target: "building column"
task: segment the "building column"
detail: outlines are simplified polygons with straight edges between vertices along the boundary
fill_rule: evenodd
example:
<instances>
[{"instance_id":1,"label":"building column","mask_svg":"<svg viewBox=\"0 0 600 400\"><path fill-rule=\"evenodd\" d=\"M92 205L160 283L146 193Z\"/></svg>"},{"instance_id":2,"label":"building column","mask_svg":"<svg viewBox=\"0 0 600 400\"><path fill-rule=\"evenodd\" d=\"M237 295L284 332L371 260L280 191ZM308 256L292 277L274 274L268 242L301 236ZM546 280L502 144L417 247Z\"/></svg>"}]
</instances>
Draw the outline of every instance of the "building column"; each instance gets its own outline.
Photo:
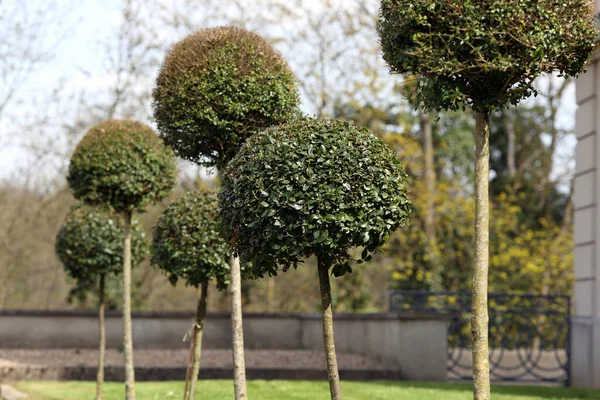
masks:
<instances>
[{"instance_id":1,"label":"building column","mask_svg":"<svg viewBox=\"0 0 600 400\"><path fill-rule=\"evenodd\" d=\"M574 303L571 338L571 382L573 386L600 388L600 258L600 211L597 206L600 198L600 161L600 78L599 54L597 54L587 72L579 77L576 82L576 98L578 106L576 117L576 135L577 139L576 156L576 169L574 185L575 228Z\"/></svg>"}]
</instances>

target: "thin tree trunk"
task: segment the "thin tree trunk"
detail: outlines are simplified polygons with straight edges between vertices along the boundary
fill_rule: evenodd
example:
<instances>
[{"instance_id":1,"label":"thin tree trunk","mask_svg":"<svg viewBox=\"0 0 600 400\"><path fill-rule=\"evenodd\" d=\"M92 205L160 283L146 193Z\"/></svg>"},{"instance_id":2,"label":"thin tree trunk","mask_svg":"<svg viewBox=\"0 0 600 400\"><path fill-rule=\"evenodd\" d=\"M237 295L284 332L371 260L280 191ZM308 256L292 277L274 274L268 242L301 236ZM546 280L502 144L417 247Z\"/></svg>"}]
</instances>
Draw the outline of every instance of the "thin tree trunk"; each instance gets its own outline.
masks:
<instances>
[{"instance_id":1,"label":"thin tree trunk","mask_svg":"<svg viewBox=\"0 0 600 400\"><path fill-rule=\"evenodd\" d=\"M430 118L428 114L421 112L420 115L420 122L423 144L424 162L423 177L425 182L427 199L426 197L425 220L425 230L428 238L435 237L435 212L433 195L435 190L435 180L433 143L432 126Z\"/></svg>"},{"instance_id":2,"label":"thin tree trunk","mask_svg":"<svg viewBox=\"0 0 600 400\"><path fill-rule=\"evenodd\" d=\"M436 179L434 165L434 155L432 125L430 117L426 112L420 112L420 125L422 133L424 160L423 178L425 182L426 190L426 200L424 224L427 243L427 252L428 262L432 274L431 289L435 291L439 291L443 290L442 279L442 271L440 259L437 249L437 245L435 225L435 191Z\"/></svg>"},{"instance_id":3,"label":"thin tree trunk","mask_svg":"<svg viewBox=\"0 0 600 400\"><path fill-rule=\"evenodd\" d=\"M513 110L505 110L505 125L507 136L508 141L507 148L507 164L509 176L512 177L516 174L517 170L516 163L516 144L515 121L515 115Z\"/></svg>"},{"instance_id":4,"label":"thin tree trunk","mask_svg":"<svg viewBox=\"0 0 600 400\"><path fill-rule=\"evenodd\" d=\"M100 336L98 362L96 394L96 400L103 400L102 388L104 380L104 370L105 348L106 339L105 324L105 275L100 275L99 292L99 308L98 308Z\"/></svg>"},{"instance_id":5,"label":"thin tree trunk","mask_svg":"<svg viewBox=\"0 0 600 400\"><path fill-rule=\"evenodd\" d=\"M239 257L232 255L230 260L231 276L230 288L232 303L232 309L231 313L232 321L232 347L235 400L247 400L246 379L243 336L242 313L241 288L241 273Z\"/></svg>"},{"instance_id":6,"label":"thin tree trunk","mask_svg":"<svg viewBox=\"0 0 600 400\"><path fill-rule=\"evenodd\" d=\"M569 195L567 203L565 208L563 220L557 238L563 236L572 224L573 202L573 180L571 180ZM543 311L543 306L545 306L545 300L541 300L542 304L537 304L536 333L533 343L533 349L541 349L542 331L546 321L546 317ZM549 247L546 251L546 267L543 275L541 293L544 296L548 295L550 287L553 248L551 243L549 243Z\"/></svg>"},{"instance_id":7,"label":"thin tree trunk","mask_svg":"<svg viewBox=\"0 0 600 400\"><path fill-rule=\"evenodd\" d=\"M234 386L235 400L247 400L246 377L244 349L241 288L241 270L239 257L232 254L230 261L231 279L229 287L231 297L232 339L233 376ZM221 182L221 170L217 168L217 177Z\"/></svg>"},{"instance_id":8,"label":"thin tree trunk","mask_svg":"<svg viewBox=\"0 0 600 400\"><path fill-rule=\"evenodd\" d=\"M132 330L131 313L131 224L132 212L127 210L124 214L125 225L124 223L124 243L123 266L123 316L124 338L125 375L125 380L126 400L135 400L135 381L133 355Z\"/></svg>"},{"instance_id":9,"label":"thin tree trunk","mask_svg":"<svg viewBox=\"0 0 600 400\"><path fill-rule=\"evenodd\" d=\"M189 392L189 385L190 377L193 361L194 349L195 345L194 341L194 337L193 337L189 352L188 363L186 370L186 374L184 390L183 400L189 400L187 399Z\"/></svg>"},{"instance_id":10,"label":"thin tree trunk","mask_svg":"<svg viewBox=\"0 0 600 400\"><path fill-rule=\"evenodd\" d=\"M487 302L488 290L489 233L489 112L476 112L476 158L475 181L475 212L476 216L475 229L475 262L472 286L472 312L473 370L474 400L490 400L489 361L488 334L488 306Z\"/></svg>"},{"instance_id":11,"label":"thin tree trunk","mask_svg":"<svg viewBox=\"0 0 600 400\"><path fill-rule=\"evenodd\" d=\"M273 277L269 277L268 279L267 277L267 312L272 313L274 312L275 282L274 278Z\"/></svg>"},{"instance_id":12,"label":"thin tree trunk","mask_svg":"<svg viewBox=\"0 0 600 400\"><path fill-rule=\"evenodd\" d=\"M202 344L203 329L207 306L208 281L201 284L201 293L197 305L197 309L194 330L194 355L191 378L189 399L194 400L195 398L196 388L200 367Z\"/></svg>"},{"instance_id":13,"label":"thin tree trunk","mask_svg":"<svg viewBox=\"0 0 600 400\"><path fill-rule=\"evenodd\" d=\"M332 307L331 292L329 276L329 269L327 264L321 260L318 260L318 271L320 288L321 300L324 349L327 365L327 370L330 390L331 400L342 400L342 395L335 349L333 324Z\"/></svg>"}]
</instances>

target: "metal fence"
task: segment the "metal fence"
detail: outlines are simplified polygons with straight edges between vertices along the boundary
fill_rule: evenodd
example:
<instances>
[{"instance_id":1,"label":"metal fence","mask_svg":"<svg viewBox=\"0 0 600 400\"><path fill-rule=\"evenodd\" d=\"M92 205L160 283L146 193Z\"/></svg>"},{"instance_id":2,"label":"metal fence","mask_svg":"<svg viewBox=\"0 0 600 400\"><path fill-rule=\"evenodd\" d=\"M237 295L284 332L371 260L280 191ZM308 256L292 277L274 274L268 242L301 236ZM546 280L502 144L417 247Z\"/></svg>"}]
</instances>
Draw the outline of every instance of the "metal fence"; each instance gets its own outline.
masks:
<instances>
[{"instance_id":1,"label":"metal fence","mask_svg":"<svg viewBox=\"0 0 600 400\"><path fill-rule=\"evenodd\" d=\"M568 386L570 378L569 362L570 340L570 316L571 310L570 297L561 295L545 295L489 293L489 322L490 376L493 381L563 384ZM392 291L389 301L390 311L413 311L423 313L445 314L449 317L448 336L448 380L471 380L471 293L464 292Z\"/></svg>"}]
</instances>

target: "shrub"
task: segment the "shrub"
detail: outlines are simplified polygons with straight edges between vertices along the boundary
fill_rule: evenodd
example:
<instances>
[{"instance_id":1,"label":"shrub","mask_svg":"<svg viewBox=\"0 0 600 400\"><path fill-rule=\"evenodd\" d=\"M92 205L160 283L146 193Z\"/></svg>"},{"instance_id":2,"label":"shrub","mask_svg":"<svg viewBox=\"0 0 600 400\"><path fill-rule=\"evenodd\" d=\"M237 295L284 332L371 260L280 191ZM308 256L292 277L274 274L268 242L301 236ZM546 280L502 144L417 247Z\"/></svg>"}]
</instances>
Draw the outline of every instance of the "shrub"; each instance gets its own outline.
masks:
<instances>
[{"instance_id":1,"label":"shrub","mask_svg":"<svg viewBox=\"0 0 600 400\"><path fill-rule=\"evenodd\" d=\"M229 260L231 249L220 234L217 218L218 214L218 201L216 193L201 191L188 193L165 210L160 217L154 230L152 249L152 263L161 268L167 275L171 283L175 284L180 279L185 280L186 284L196 287L215 278L219 289L226 289L229 279Z\"/></svg>"},{"instance_id":2,"label":"shrub","mask_svg":"<svg viewBox=\"0 0 600 400\"><path fill-rule=\"evenodd\" d=\"M393 73L420 75L415 96L429 108L444 110L471 107L477 111L503 108L535 93L532 83L541 73L554 72L567 76L574 76L583 70L596 45L598 33L594 25L593 2L589 0L567 0L559 2L552 0L490 0L468 1L430 0L382 0L378 26L384 58Z\"/></svg>"},{"instance_id":3,"label":"shrub","mask_svg":"<svg viewBox=\"0 0 600 400\"><path fill-rule=\"evenodd\" d=\"M135 400L131 310L131 218L134 210L143 211L146 206L162 199L171 191L176 182L176 171L174 153L161 142L152 129L141 123L133 121L112 120L104 122L92 127L77 146L71 159L67 178L75 197L90 205L100 205L113 208L117 212L122 214L124 222L123 237L123 313L125 369L125 400Z\"/></svg>"},{"instance_id":4,"label":"shrub","mask_svg":"<svg viewBox=\"0 0 600 400\"><path fill-rule=\"evenodd\" d=\"M143 211L146 206L163 198L170 193L176 181L176 173L175 158L172 151L164 146L161 140L150 127L136 121L111 120L96 125L90 129L78 145L72 156L67 179L75 197L91 205L107 205L119 212L135 210Z\"/></svg>"},{"instance_id":5,"label":"shrub","mask_svg":"<svg viewBox=\"0 0 600 400\"><path fill-rule=\"evenodd\" d=\"M96 207L87 206L79 204L67 216L57 235L55 247L57 255L62 263L68 275L77 281L90 285L95 285L101 275L121 275L123 264L123 225L119 218L112 216L109 211ZM148 251L148 244L144 233L136 222L132 223L132 266L138 266L145 258Z\"/></svg>"},{"instance_id":6,"label":"shrub","mask_svg":"<svg viewBox=\"0 0 600 400\"><path fill-rule=\"evenodd\" d=\"M195 398L196 387L200 365L203 330L207 306L208 283L215 277L218 290L226 289L230 279L230 270L228 262L231 254L231 249L220 234L218 220L218 201L216 193L201 190L188 193L170 206L163 212L154 230L152 262L160 267L168 276L170 282L175 285L179 279L184 279L186 283L200 289L192 339L192 348L193 356L191 368L188 363L184 397L188 394L190 399Z\"/></svg>"},{"instance_id":7,"label":"shrub","mask_svg":"<svg viewBox=\"0 0 600 400\"><path fill-rule=\"evenodd\" d=\"M411 205L407 195L407 177L393 151L367 129L357 127L350 123L332 120L299 119L258 133L248 141L233 160L223 176L223 187L219 197L222 217L222 228L227 240L232 241L244 260L250 262L250 268L259 275L276 273L278 264L288 266L314 254L332 266L337 276L350 271L348 249L352 247L364 247L363 260L370 260L370 254L386 240L389 234L398 227L407 223Z\"/></svg>"},{"instance_id":8,"label":"shrub","mask_svg":"<svg viewBox=\"0 0 600 400\"><path fill-rule=\"evenodd\" d=\"M223 185L219 197L222 231L256 275L275 274L280 264L287 268L314 254L317 258L323 321L323 335L331 397L336 400L342 398L334 344L329 269L333 266L333 274L338 276L351 271L349 249L356 246L364 247L360 262L369 260L374 252L396 228L407 223L411 204L408 198L406 184L407 177L392 150L366 129L336 120L298 119L256 134L249 139L229 165L223 176Z\"/></svg>"},{"instance_id":9,"label":"shrub","mask_svg":"<svg viewBox=\"0 0 600 400\"><path fill-rule=\"evenodd\" d=\"M221 168L233 157L246 139L256 131L285 121L298 112L299 96L295 77L282 57L267 41L257 34L237 27L219 27L200 30L175 44L168 53L160 70L153 93L153 110L160 134L166 143L171 146L179 157L199 164Z\"/></svg>"},{"instance_id":10,"label":"shrub","mask_svg":"<svg viewBox=\"0 0 600 400\"><path fill-rule=\"evenodd\" d=\"M106 342L106 336L104 319L105 299L105 279L111 275L117 275L123 272L124 256L125 252L123 237L127 228L106 209L78 204L68 215L57 236L55 245L57 254L68 274L76 280L76 286L71 292L69 297L76 296L83 300L89 291L97 285L98 291L98 309L100 332L97 379L96 391L98 400L102 398L102 389L104 378L104 357ZM147 243L143 233L135 222L131 228L132 265L135 266L142 262L147 253Z\"/></svg>"}]
</instances>

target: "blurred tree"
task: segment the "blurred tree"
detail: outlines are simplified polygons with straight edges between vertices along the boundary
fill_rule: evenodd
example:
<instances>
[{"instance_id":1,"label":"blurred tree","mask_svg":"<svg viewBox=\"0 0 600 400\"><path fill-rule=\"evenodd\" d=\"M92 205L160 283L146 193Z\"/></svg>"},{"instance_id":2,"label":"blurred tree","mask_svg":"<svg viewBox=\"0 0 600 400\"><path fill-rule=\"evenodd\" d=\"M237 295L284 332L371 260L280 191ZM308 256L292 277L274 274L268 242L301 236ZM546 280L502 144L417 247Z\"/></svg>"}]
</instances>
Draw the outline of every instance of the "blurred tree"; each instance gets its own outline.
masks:
<instances>
[{"instance_id":1,"label":"blurred tree","mask_svg":"<svg viewBox=\"0 0 600 400\"><path fill-rule=\"evenodd\" d=\"M216 192L194 191L187 194L167 208L159 218L153 234L152 253L152 263L156 265L168 276L168 280L175 286L178 280L184 280L186 285L194 286L199 292L191 346L192 366L188 365L185 384L184 399L195 400L196 386L200 365L202 345L202 338L207 307L208 283L214 279L219 290L225 290L230 280L230 269L228 264L231 248L221 236L218 221L218 201Z\"/></svg>"},{"instance_id":2,"label":"blurred tree","mask_svg":"<svg viewBox=\"0 0 600 400\"><path fill-rule=\"evenodd\" d=\"M104 318L105 300L105 287L106 279L121 273L123 266L123 242L124 226L107 211L100 208L78 205L69 213L56 238L56 252L69 276L76 281L76 285L70 294L84 299L88 292L97 288L98 296L98 309L100 334L96 394L96 400L102 400L103 396L105 342L106 336ZM137 266L147 255L148 246L143 233L138 227L136 222L132 220L131 233L131 239L132 267Z\"/></svg>"},{"instance_id":3,"label":"blurred tree","mask_svg":"<svg viewBox=\"0 0 600 400\"><path fill-rule=\"evenodd\" d=\"M573 134L571 127L564 127L560 125L558 113L564 100L564 93L573 83L569 80L550 76L540 80L539 86L543 94L534 102L525 103L513 109L500 111L492 116L490 144L490 169L494 175L490 183L490 193L497 196L507 185L518 186L524 195L515 199L523 210L521 218L528 221L529 226L540 228L538 222L540 218L551 219L560 224L565 216L564 212L570 197L570 183L564 179L569 176L569 171L560 170L561 162L558 152L565 142L565 138Z\"/></svg>"},{"instance_id":4,"label":"blurred tree","mask_svg":"<svg viewBox=\"0 0 600 400\"><path fill-rule=\"evenodd\" d=\"M164 198L170 193L176 182L176 174L175 157L171 149L166 148L152 129L140 122L121 120L109 120L96 125L89 130L76 148L71 158L67 179L75 197L88 205L109 207L122 216L124 222L123 233L123 312L125 369L125 396L127 400L135 400L133 353L131 315L131 224L134 211L143 211L147 206Z\"/></svg>"}]
</instances>

